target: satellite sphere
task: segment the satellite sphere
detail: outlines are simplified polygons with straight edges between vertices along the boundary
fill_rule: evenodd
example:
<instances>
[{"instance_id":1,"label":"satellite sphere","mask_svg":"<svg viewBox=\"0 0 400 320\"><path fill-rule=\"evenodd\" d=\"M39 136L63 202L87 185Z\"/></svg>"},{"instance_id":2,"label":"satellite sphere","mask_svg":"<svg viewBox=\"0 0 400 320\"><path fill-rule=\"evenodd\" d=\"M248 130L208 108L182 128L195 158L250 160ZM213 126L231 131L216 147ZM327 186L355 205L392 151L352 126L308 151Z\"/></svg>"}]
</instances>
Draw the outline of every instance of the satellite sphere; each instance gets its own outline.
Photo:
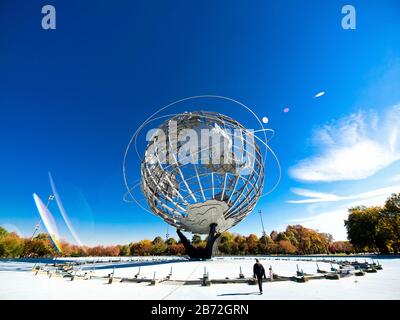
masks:
<instances>
[{"instance_id":1,"label":"satellite sphere","mask_svg":"<svg viewBox=\"0 0 400 320\"><path fill-rule=\"evenodd\" d=\"M235 120L227 116L217 113L205 111L187 112L174 116L166 121L162 125L148 133L147 138L148 142L141 165L141 187L152 212L171 225L179 229L197 234L209 234L211 224L216 224L216 232L223 232L236 225L248 215L254 208L262 192L264 181L264 167L263 158L258 144L252 131L247 129Z\"/></svg>"}]
</instances>

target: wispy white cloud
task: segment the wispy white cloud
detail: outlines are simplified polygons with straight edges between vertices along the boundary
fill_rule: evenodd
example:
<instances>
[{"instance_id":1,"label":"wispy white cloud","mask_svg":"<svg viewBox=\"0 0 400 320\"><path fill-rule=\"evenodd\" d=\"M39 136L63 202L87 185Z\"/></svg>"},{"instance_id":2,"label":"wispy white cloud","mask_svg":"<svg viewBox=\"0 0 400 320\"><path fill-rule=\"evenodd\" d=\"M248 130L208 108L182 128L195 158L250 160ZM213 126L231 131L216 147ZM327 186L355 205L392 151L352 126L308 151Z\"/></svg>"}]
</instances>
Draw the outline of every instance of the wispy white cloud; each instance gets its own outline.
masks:
<instances>
[{"instance_id":1,"label":"wispy white cloud","mask_svg":"<svg viewBox=\"0 0 400 320\"><path fill-rule=\"evenodd\" d=\"M347 238L346 230L344 226L344 221L348 216L348 211L344 208L330 211L325 211L320 214L308 217L290 220L287 222L290 224L300 224L306 227L311 228L318 231L332 234L335 240L346 240Z\"/></svg>"},{"instance_id":2,"label":"wispy white cloud","mask_svg":"<svg viewBox=\"0 0 400 320\"><path fill-rule=\"evenodd\" d=\"M312 190L307 189L295 188L294 188L290 190L295 194L301 196L306 197L309 199L293 200L289 200L286 202L291 203L295 203L300 204L309 203L326 202L337 201L345 199L345 197L338 196L334 194L328 193L324 193Z\"/></svg>"},{"instance_id":3,"label":"wispy white cloud","mask_svg":"<svg viewBox=\"0 0 400 320\"><path fill-rule=\"evenodd\" d=\"M347 237L346 230L344 226L344 220L346 220L348 216L348 209L353 207L362 205L369 206L378 206L383 205L388 196L394 191L399 191L399 189L395 190L397 186L386 188L382 188L359 194L358 196L352 196L347 198L345 202L339 205L336 204L334 207L323 207L324 203L317 204L319 203L310 204L306 207L311 210L310 215L288 220L287 223L292 224L299 224L324 232L332 234L336 240L345 240Z\"/></svg>"},{"instance_id":4,"label":"wispy white cloud","mask_svg":"<svg viewBox=\"0 0 400 320\"><path fill-rule=\"evenodd\" d=\"M319 128L314 132L313 141L318 149L317 155L302 160L289 169L289 175L298 180L312 182L323 182L364 179L371 176L400 159L400 105L395 105L387 110L383 116L371 111L367 112L362 111L350 115Z\"/></svg>"},{"instance_id":5,"label":"wispy white cloud","mask_svg":"<svg viewBox=\"0 0 400 320\"><path fill-rule=\"evenodd\" d=\"M351 195L341 196L331 193L324 193L306 189L295 188L291 189L293 193L300 196L307 197L307 199L293 200L288 200L287 203L300 204L316 203L325 202L333 202L347 200L358 200L374 198L380 196L388 196L393 193L397 193L400 192L400 185L393 185L393 186L375 189L367 192Z\"/></svg>"}]
</instances>

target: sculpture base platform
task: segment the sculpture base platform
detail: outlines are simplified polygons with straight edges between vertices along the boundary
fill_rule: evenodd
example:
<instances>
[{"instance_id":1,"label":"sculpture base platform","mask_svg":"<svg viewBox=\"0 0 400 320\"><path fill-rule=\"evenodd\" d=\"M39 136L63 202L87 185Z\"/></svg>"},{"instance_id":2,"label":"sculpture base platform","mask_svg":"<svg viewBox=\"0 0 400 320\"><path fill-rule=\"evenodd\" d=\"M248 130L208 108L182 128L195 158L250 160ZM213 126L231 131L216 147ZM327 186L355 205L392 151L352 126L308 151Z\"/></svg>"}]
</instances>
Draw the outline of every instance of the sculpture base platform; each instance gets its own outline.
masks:
<instances>
[{"instance_id":1,"label":"sculpture base platform","mask_svg":"<svg viewBox=\"0 0 400 320\"><path fill-rule=\"evenodd\" d=\"M185 248L186 252L191 259L198 259L202 260L211 259L213 250L213 248L215 241L219 238L220 234L216 232L216 224L212 224L211 226L210 224L210 229L209 234L207 239L207 243L205 248L198 248L192 245L191 243L185 236L181 231L180 229L177 229L177 233L181 241Z\"/></svg>"}]
</instances>

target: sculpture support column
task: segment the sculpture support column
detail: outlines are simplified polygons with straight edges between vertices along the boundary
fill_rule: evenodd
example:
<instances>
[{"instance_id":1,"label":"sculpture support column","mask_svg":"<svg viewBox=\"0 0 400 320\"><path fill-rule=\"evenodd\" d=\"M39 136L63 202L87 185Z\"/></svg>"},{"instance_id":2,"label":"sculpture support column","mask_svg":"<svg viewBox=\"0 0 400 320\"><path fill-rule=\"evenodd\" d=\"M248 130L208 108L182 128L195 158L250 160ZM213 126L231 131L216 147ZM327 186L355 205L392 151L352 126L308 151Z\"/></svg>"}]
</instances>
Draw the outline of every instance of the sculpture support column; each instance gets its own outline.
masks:
<instances>
[{"instance_id":1,"label":"sculpture support column","mask_svg":"<svg viewBox=\"0 0 400 320\"><path fill-rule=\"evenodd\" d=\"M216 232L216 224L211 224L210 227L210 231L208 236L207 243L205 248L198 248L192 245L191 243L185 236L181 231L180 229L177 229L177 233L187 253L191 259L211 259L212 255L213 245L220 235L220 234Z\"/></svg>"}]
</instances>

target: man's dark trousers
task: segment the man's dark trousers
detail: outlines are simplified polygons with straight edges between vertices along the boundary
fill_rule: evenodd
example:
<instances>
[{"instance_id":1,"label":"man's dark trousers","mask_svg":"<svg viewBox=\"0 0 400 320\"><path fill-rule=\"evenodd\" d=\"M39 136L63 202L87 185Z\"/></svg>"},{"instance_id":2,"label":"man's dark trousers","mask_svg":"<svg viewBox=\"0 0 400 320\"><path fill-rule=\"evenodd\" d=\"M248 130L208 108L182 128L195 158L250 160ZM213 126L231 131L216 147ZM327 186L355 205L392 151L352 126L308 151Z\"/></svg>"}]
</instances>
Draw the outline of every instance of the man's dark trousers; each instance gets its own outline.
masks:
<instances>
[{"instance_id":1,"label":"man's dark trousers","mask_svg":"<svg viewBox=\"0 0 400 320\"><path fill-rule=\"evenodd\" d=\"M263 278L262 277L258 277L257 275L257 279L260 292L264 291L262 289L262 284Z\"/></svg>"}]
</instances>

